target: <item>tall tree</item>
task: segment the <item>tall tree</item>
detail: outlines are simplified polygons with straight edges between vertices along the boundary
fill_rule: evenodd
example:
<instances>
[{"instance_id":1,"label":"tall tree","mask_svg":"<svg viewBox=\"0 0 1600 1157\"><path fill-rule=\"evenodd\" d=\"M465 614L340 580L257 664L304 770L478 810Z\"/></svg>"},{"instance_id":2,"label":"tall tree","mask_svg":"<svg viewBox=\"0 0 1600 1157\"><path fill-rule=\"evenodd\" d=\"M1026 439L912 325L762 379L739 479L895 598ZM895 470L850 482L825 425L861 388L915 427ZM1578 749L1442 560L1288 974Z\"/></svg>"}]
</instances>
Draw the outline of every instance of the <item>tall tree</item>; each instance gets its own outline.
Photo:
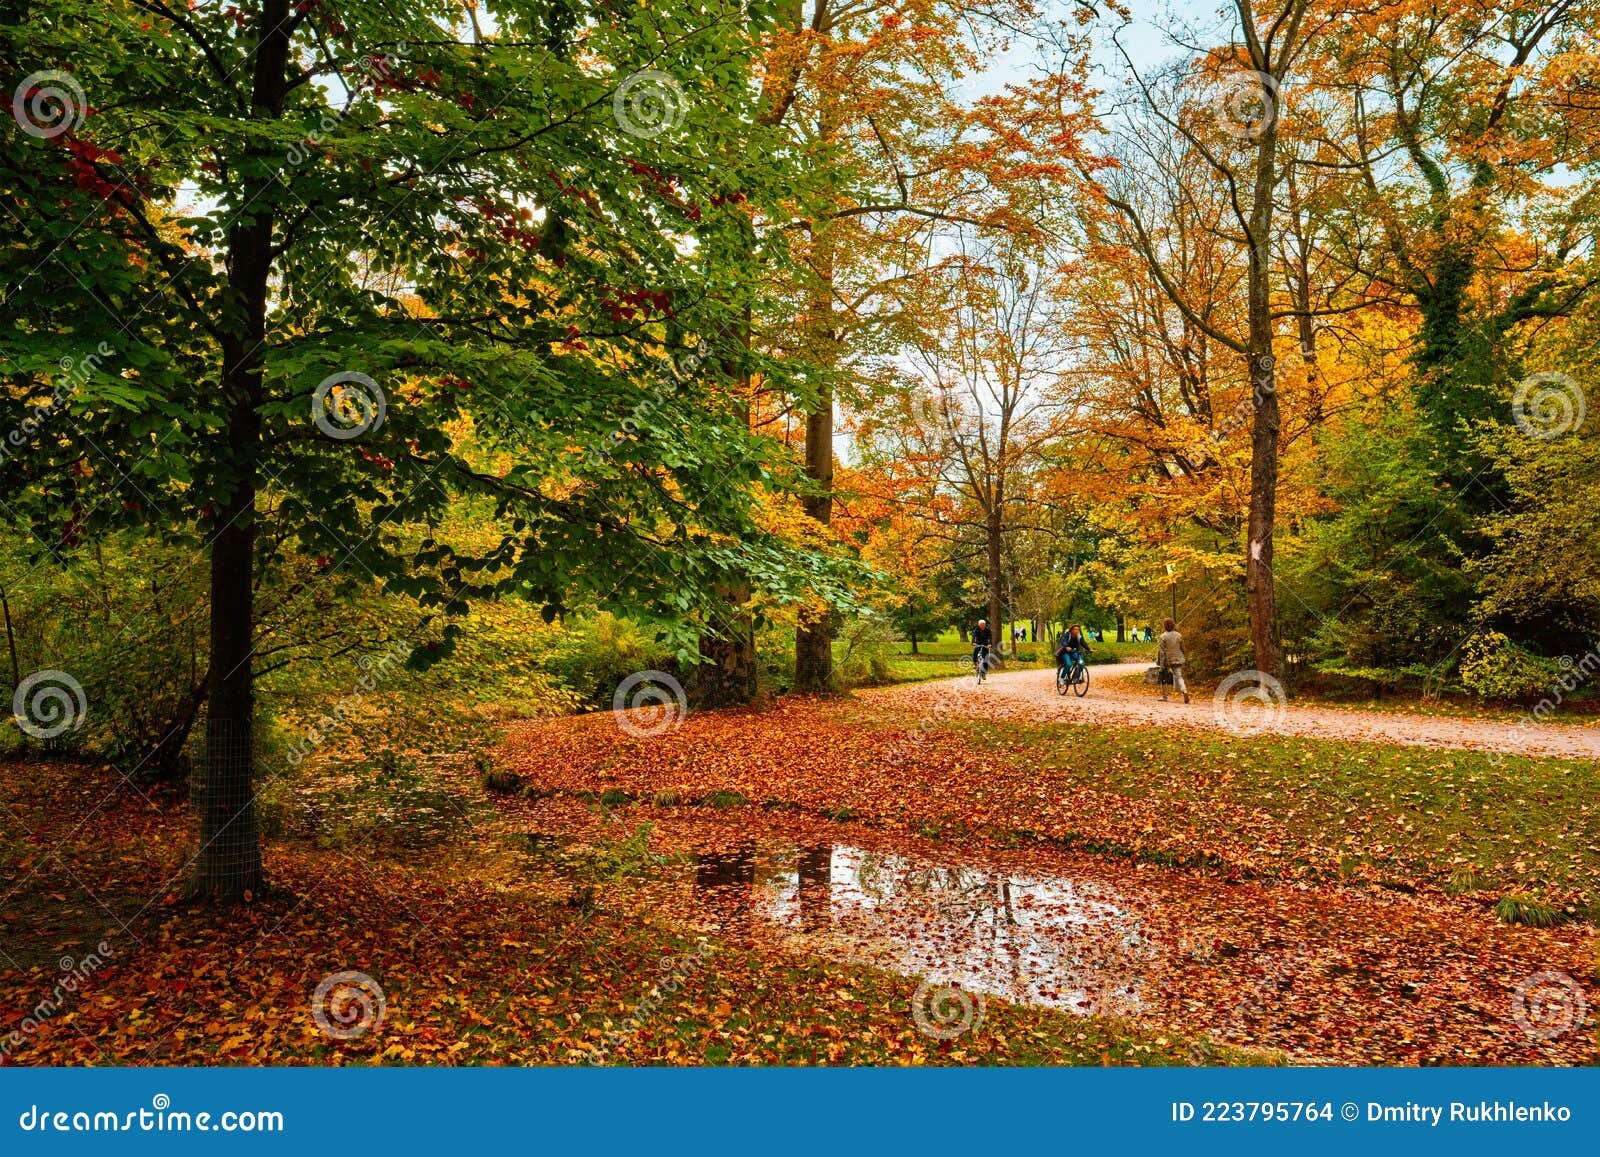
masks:
<instances>
[{"instance_id":1,"label":"tall tree","mask_svg":"<svg viewBox=\"0 0 1600 1157\"><path fill-rule=\"evenodd\" d=\"M1236 0L1233 44L1202 56L1196 73L1217 92L1216 115L1202 120L1162 105L1128 62L1149 109L1205 161L1212 179L1222 184L1246 264L1245 307L1241 330L1228 331L1211 324L1168 271L1166 258L1128 190L1111 179L1100 185L1107 203L1128 218L1136 248L1169 298L1200 331L1240 357L1252 389L1250 492L1245 541L1246 594L1256 669L1272 679L1282 675L1282 658L1277 636L1277 603L1272 566L1276 525L1281 410L1276 386L1275 323L1287 314L1273 303L1274 242L1283 172L1279 158L1281 95L1301 57L1328 19L1326 0L1283 0L1259 12L1251 0Z\"/></svg>"},{"instance_id":2,"label":"tall tree","mask_svg":"<svg viewBox=\"0 0 1600 1157\"><path fill-rule=\"evenodd\" d=\"M756 574L783 598L830 580L754 515L758 489L785 485L781 454L751 432L734 390L691 367L743 363L736 253L754 206L778 217L794 183L757 118L750 31L761 34L768 10L689 3L659 12L503 0L482 6L445 0L409 7L268 0L232 7L173 8L157 0L49 0L0 28L5 57L32 68L16 122L0 140L0 203L23 230L1 256L0 349L8 378L0 418L34 438L0 467L42 550L61 552L113 527L134 526L190 543L209 558L212 621L197 891L239 897L263 884L253 796L266 770L255 766L254 682L264 641L257 589L284 551L326 561L320 582L375 582L418 599L440 622L496 590L533 599L553 618L576 597L650 616L686 652L721 585ZM438 515L458 496L479 496L498 516L493 544L480 551L438 538ZM430 621L412 663L422 666L448 652L454 629Z\"/></svg>"}]
</instances>

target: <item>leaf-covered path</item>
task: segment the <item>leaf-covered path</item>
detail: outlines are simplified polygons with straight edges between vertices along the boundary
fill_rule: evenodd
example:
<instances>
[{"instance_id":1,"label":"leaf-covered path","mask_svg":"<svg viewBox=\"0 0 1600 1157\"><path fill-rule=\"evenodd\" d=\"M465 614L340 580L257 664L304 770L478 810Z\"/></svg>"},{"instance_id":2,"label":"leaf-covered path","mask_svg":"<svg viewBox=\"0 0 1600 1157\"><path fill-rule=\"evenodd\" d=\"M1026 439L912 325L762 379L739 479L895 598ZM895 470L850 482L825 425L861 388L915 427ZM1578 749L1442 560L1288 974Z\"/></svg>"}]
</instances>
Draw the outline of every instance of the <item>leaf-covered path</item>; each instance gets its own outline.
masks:
<instances>
[{"instance_id":1,"label":"leaf-covered path","mask_svg":"<svg viewBox=\"0 0 1600 1157\"><path fill-rule=\"evenodd\" d=\"M891 703L924 702L934 688L957 688L974 693L957 696L962 713L993 718L1025 718L1046 721L1106 722L1127 726L1173 726L1207 728L1238 733L1267 733L1453 749L1600 760L1600 725L1554 722L1531 724L1446 716L1354 710L1286 703L1272 709L1239 697L1217 700L1209 689L1195 692L1187 705L1174 693L1166 703L1141 679L1148 663L1126 663L1090 667L1091 688L1085 697L1057 695L1051 670L994 671L979 688L971 677L864 693Z\"/></svg>"}]
</instances>

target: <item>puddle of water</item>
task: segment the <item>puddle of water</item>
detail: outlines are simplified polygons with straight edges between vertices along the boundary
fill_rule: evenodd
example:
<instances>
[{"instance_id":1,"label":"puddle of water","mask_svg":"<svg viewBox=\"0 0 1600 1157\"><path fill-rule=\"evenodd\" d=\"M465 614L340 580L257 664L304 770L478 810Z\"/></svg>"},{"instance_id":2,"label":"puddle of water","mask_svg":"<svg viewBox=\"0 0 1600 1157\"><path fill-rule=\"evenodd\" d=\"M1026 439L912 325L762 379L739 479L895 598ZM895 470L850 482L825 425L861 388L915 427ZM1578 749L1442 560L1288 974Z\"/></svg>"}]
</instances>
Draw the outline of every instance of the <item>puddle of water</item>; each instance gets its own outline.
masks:
<instances>
[{"instance_id":1,"label":"puddle of water","mask_svg":"<svg viewBox=\"0 0 1600 1157\"><path fill-rule=\"evenodd\" d=\"M695 886L705 909L720 921L723 932L743 941L762 935L798 952L869 964L1022 1003L1044 1005L1077 1013L1130 1016L1144 1009L1145 975L1156 953L1139 913L1115 889L1095 880L1011 872L836 844L771 850L750 846L696 858Z\"/></svg>"}]
</instances>

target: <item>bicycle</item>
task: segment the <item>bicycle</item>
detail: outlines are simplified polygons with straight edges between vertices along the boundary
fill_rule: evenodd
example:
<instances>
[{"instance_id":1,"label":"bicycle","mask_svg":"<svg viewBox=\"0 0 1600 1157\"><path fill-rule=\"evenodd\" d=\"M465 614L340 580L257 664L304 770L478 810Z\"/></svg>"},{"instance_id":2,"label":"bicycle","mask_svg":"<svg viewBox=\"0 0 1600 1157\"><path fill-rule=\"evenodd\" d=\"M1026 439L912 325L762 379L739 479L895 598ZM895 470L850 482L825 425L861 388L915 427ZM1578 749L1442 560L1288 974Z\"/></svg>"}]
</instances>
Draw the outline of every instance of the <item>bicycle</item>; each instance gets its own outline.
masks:
<instances>
[{"instance_id":1,"label":"bicycle","mask_svg":"<svg viewBox=\"0 0 1600 1157\"><path fill-rule=\"evenodd\" d=\"M987 669L990 662L989 649L984 647L974 648L973 661L977 683L981 684L985 681Z\"/></svg>"},{"instance_id":2,"label":"bicycle","mask_svg":"<svg viewBox=\"0 0 1600 1157\"><path fill-rule=\"evenodd\" d=\"M1089 685L1089 675L1087 666L1081 655L1074 653L1069 656L1067 663L1058 666L1056 677L1056 687L1058 695L1065 696L1070 687L1078 697L1083 697L1087 692Z\"/></svg>"}]
</instances>

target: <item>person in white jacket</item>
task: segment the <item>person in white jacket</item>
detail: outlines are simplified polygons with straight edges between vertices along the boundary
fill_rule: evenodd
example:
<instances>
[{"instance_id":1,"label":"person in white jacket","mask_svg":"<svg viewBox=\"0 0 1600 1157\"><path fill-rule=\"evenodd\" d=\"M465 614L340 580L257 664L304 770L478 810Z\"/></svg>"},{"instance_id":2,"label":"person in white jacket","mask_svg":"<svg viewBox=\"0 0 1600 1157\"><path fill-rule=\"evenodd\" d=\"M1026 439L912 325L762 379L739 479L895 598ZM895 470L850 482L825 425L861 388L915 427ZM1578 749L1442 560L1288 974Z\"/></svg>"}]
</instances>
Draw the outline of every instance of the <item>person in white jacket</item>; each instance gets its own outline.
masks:
<instances>
[{"instance_id":1,"label":"person in white jacket","mask_svg":"<svg viewBox=\"0 0 1600 1157\"><path fill-rule=\"evenodd\" d=\"M1168 673L1171 683L1182 694L1185 704L1191 701L1183 675L1184 657L1181 634L1177 631L1175 620L1168 618L1163 621L1163 631L1158 640L1156 660L1158 667ZM1168 697L1167 682L1164 678L1161 684L1161 698L1164 702Z\"/></svg>"}]
</instances>

